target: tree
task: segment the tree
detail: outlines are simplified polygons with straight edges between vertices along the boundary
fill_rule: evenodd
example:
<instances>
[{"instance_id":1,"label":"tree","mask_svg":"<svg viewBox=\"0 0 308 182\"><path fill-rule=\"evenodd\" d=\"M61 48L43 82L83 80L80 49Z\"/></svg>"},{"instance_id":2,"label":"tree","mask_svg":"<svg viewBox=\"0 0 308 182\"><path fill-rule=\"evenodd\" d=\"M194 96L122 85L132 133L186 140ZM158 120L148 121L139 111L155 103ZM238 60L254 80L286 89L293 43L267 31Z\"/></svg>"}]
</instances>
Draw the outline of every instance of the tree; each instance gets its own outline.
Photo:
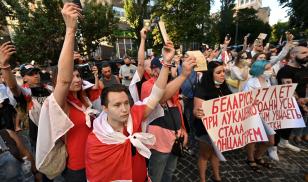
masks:
<instances>
[{"instance_id":1,"label":"tree","mask_svg":"<svg viewBox=\"0 0 308 182\"><path fill-rule=\"evenodd\" d=\"M235 12L234 9L235 6L234 1L236 0L220 0L221 4L220 19L219 24L218 22L219 35L220 39L218 40L221 42L223 42L224 38L225 38L226 34L232 34L230 33L234 30L233 28L234 16L233 16Z\"/></svg>"},{"instance_id":2,"label":"tree","mask_svg":"<svg viewBox=\"0 0 308 182\"><path fill-rule=\"evenodd\" d=\"M167 31L170 38L175 44L177 46L184 43L185 44L189 43L196 42L200 44L207 39L204 37L209 33L210 27L210 17L209 13L210 9L210 0L193 0L195 1L187 0L158 0L153 10L153 16L158 16L163 19L166 25ZM157 30L153 32L154 36L155 44L161 44L162 40Z\"/></svg>"},{"instance_id":3,"label":"tree","mask_svg":"<svg viewBox=\"0 0 308 182\"><path fill-rule=\"evenodd\" d=\"M278 22L278 23L272 26L272 30L270 40L270 42L276 43L280 41L281 36L283 36L285 32L289 30L288 22Z\"/></svg>"},{"instance_id":4,"label":"tree","mask_svg":"<svg viewBox=\"0 0 308 182\"><path fill-rule=\"evenodd\" d=\"M261 20L260 20L256 14L257 12L255 9L251 8L244 8L246 9L241 9L239 10L235 19L232 26L232 30L233 30L231 35L235 35L236 23L238 23L238 37L242 39L238 39L243 41L243 37L249 33L251 34L250 38L250 42L251 41L257 37L258 37L259 33L264 33L268 34L267 39L270 37L271 32L271 28L269 24L267 23L265 23Z\"/></svg>"},{"instance_id":5,"label":"tree","mask_svg":"<svg viewBox=\"0 0 308 182\"><path fill-rule=\"evenodd\" d=\"M108 5L104 5L96 3L96 1L86 0L85 3L83 10L84 15L85 15L84 19L80 22L80 24L84 45L86 47L86 51L87 55L91 55L90 53L94 52L97 48L98 45L102 39L109 42L109 41L113 40L114 36L113 37L113 32L117 30L117 26L118 20L114 15L112 8L112 6Z\"/></svg>"},{"instance_id":6,"label":"tree","mask_svg":"<svg viewBox=\"0 0 308 182\"><path fill-rule=\"evenodd\" d=\"M12 38L16 47L17 51L17 55L21 62L28 62L34 60L40 64L44 64L46 60L50 59L55 63L59 56L61 49L63 40L63 36L65 31L65 27L60 11L60 7L62 7L62 1L58 0L53 1L43 0L42 3L37 5L39 7L33 8L27 4L33 2L30 0L25 0L25 5L20 7L16 6L12 6L14 13L14 17L18 20L18 24L13 27L15 32L14 36Z\"/></svg>"},{"instance_id":7,"label":"tree","mask_svg":"<svg viewBox=\"0 0 308 182\"><path fill-rule=\"evenodd\" d=\"M290 26L295 28L300 30L298 31L308 31L308 16L307 12L308 2L307 0L278 0L278 1L283 7L287 7L289 8L289 12L288 13L290 16L289 22Z\"/></svg>"},{"instance_id":8,"label":"tree","mask_svg":"<svg viewBox=\"0 0 308 182\"><path fill-rule=\"evenodd\" d=\"M62 0L43 0L40 4L36 4L36 8L31 4L33 0L7 0L7 4L9 4L9 9L12 13L10 16L19 22L13 27L15 32L14 36L12 38L17 49L17 55L21 62L27 62L34 60L40 64L44 64L46 60L51 60L56 64L60 54L65 34L65 25L60 10L63 5ZM100 4L92 3L90 0L86 1L83 13L85 18L80 23L82 28L81 31L83 35L85 51L89 53L95 49L97 45L97 41L93 46L92 41L96 41L102 37L106 37L108 41L112 36L112 31L116 23L116 19L114 18L112 10L110 6L104 6Z\"/></svg>"},{"instance_id":9,"label":"tree","mask_svg":"<svg viewBox=\"0 0 308 182\"><path fill-rule=\"evenodd\" d=\"M149 4L150 0L124 0L124 5L125 15L127 22L130 26L130 28L135 32L135 36L137 39L138 44L140 41L140 31L143 27L143 19L149 19L150 17L151 11L148 4Z\"/></svg>"}]
</instances>

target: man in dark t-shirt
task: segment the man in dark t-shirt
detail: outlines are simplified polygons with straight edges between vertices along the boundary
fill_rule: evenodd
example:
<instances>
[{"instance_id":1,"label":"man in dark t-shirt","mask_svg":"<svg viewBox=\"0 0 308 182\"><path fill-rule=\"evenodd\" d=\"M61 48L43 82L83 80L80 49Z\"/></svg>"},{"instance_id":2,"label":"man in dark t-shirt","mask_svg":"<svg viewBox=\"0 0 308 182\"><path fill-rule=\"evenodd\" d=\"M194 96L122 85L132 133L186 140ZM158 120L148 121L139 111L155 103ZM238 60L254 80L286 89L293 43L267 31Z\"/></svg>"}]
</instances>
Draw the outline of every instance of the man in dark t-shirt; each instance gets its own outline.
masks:
<instances>
[{"instance_id":1,"label":"man in dark t-shirt","mask_svg":"<svg viewBox=\"0 0 308 182\"><path fill-rule=\"evenodd\" d=\"M298 84L296 88L296 98L298 102L306 97L306 89L308 82L308 70L305 64L307 64L308 60L308 47L298 46L293 48L290 52L290 58L288 64L279 70L277 74L277 78L278 84L298 83L296 84ZM290 136L292 129L279 129L281 130L276 130L275 145L292 150L297 152L301 150L298 147L291 145L288 140ZM304 112L303 109L300 104L299 104L301 112L304 116Z\"/></svg>"},{"instance_id":2,"label":"man in dark t-shirt","mask_svg":"<svg viewBox=\"0 0 308 182\"><path fill-rule=\"evenodd\" d=\"M118 77L112 74L111 68L109 64L104 64L102 67L102 78L100 80L103 84L105 88L108 87L109 87L116 84L120 84L120 81Z\"/></svg>"}]
</instances>

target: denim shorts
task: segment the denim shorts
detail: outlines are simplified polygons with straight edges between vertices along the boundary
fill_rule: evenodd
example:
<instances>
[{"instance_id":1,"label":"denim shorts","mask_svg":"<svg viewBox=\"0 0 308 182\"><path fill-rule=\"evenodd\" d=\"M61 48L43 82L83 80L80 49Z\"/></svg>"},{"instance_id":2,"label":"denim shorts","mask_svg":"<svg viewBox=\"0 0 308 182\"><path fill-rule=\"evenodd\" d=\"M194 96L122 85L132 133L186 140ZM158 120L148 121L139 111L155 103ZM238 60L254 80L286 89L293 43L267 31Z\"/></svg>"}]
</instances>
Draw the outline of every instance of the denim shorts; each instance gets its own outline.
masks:
<instances>
[{"instance_id":1,"label":"denim shorts","mask_svg":"<svg viewBox=\"0 0 308 182\"><path fill-rule=\"evenodd\" d=\"M22 163L15 158L9 151L7 151L0 154L0 176L1 182L19 182L23 181L23 175L22 171L21 166Z\"/></svg>"}]
</instances>

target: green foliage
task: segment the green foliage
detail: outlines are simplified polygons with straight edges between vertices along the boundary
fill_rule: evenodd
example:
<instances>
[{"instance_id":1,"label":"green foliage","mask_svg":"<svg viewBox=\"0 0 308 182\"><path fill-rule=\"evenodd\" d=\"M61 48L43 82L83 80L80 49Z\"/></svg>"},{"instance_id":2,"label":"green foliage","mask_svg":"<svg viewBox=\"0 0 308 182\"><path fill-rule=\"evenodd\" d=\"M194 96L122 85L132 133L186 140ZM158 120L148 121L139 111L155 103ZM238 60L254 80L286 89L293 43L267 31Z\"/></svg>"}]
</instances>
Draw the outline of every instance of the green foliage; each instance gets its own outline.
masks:
<instances>
[{"instance_id":1,"label":"green foliage","mask_svg":"<svg viewBox=\"0 0 308 182\"><path fill-rule=\"evenodd\" d=\"M308 1L306 0L278 0L279 3L285 7L287 7L289 8L289 12L287 13L290 15L289 24L290 22L290 27L295 28L300 30L298 31L307 31L308 27L308 12L307 14Z\"/></svg>"},{"instance_id":2,"label":"green foliage","mask_svg":"<svg viewBox=\"0 0 308 182\"><path fill-rule=\"evenodd\" d=\"M233 28L234 26L232 25L234 21L234 5L235 7L234 1L236 0L220 0L221 4L220 19L220 20L217 27L218 27L219 33L219 41L222 42L223 42L225 36L228 34L232 35Z\"/></svg>"},{"instance_id":3,"label":"green foliage","mask_svg":"<svg viewBox=\"0 0 308 182\"><path fill-rule=\"evenodd\" d=\"M222 43L227 33L232 37L231 44L241 44L244 36L250 33L251 35L248 41L251 42L257 37L258 37L259 33L265 33L270 35L271 31L271 28L269 24L264 22L258 18L256 9L251 8L239 9L236 13L234 9L235 3L234 5L234 0L221 0L222 5L219 20L217 24L213 26L218 30L219 38L219 42ZM236 30L238 27L237 40L235 40L236 36Z\"/></svg>"},{"instance_id":4,"label":"green foliage","mask_svg":"<svg viewBox=\"0 0 308 182\"><path fill-rule=\"evenodd\" d=\"M14 43L17 49L17 55L21 62L31 62L29 61L34 60L43 65L45 61L49 59L55 62L58 59L62 45L65 27L60 11L60 7L62 7L62 1L58 0L52 1L45 0L35 9L33 9L29 6L12 6L12 9L15 11L14 16L18 21L14 28L15 34L13 38ZM25 5L26 4L32 1L31 0L25 1Z\"/></svg>"},{"instance_id":5,"label":"green foliage","mask_svg":"<svg viewBox=\"0 0 308 182\"><path fill-rule=\"evenodd\" d=\"M193 0L195 1L187 0L158 0L154 8L152 17L157 16L164 20L168 34L170 38L174 43L177 46L184 43L196 42L201 43L206 40L205 37L211 30L210 17L209 13L210 9L210 0ZM157 29L152 32L154 36L154 44L157 45L162 44L162 39Z\"/></svg>"},{"instance_id":6,"label":"green foliage","mask_svg":"<svg viewBox=\"0 0 308 182\"><path fill-rule=\"evenodd\" d=\"M279 42L280 39L284 34L289 29L288 22L278 22L278 23L272 26L272 31L271 35L270 42L276 43Z\"/></svg>"},{"instance_id":7,"label":"green foliage","mask_svg":"<svg viewBox=\"0 0 308 182\"><path fill-rule=\"evenodd\" d=\"M265 23L257 17L256 13L258 12L252 8L247 8L245 9L240 9L238 12L233 24L232 30L232 35L234 35L233 37L235 37L235 31L236 27L235 28L237 21L238 23L238 32L239 42L241 43L243 39L243 37L249 33L251 34L250 39L251 42L256 38L258 37L259 33L264 33L268 34L268 37L266 38L270 37L271 32L271 28L269 24L267 23Z\"/></svg>"},{"instance_id":8,"label":"green foliage","mask_svg":"<svg viewBox=\"0 0 308 182\"><path fill-rule=\"evenodd\" d=\"M102 38L106 41L110 41L114 40L113 31L116 31L117 27L118 20L114 15L112 8L112 6L108 5L97 4L95 1L87 0L85 2L85 4L83 10L84 18L80 23L80 24L84 45L86 48L87 55L90 55L90 53L95 51L99 43L99 41L98 40Z\"/></svg>"},{"instance_id":9,"label":"green foliage","mask_svg":"<svg viewBox=\"0 0 308 182\"><path fill-rule=\"evenodd\" d=\"M21 62L29 62L33 60L37 61L39 64L43 64L47 60L51 60L56 64L60 54L65 34L65 25L60 10L63 5L62 0L43 0L41 4L40 3L36 9L28 5L34 0L7 0L5 3L10 5L8 9L10 13L9 16L13 19L18 20L18 22L14 28L15 33L13 39L15 45L17 49L17 55ZM86 48L85 52L90 53L96 48L98 39L105 37L105 40L112 40L112 32L115 28L117 21L113 14L112 8L109 6L104 6L100 4L92 3L92 1L88 0L85 4L83 13L85 18L80 23L82 30L84 47ZM93 40L96 44L91 44Z\"/></svg>"},{"instance_id":10,"label":"green foliage","mask_svg":"<svg viewBox=\"0 0 308 182\"><path fill-rule=\"evenodd\" d=\"M151 1L149 0L124 0L124 7L126 20L132 30L135 34L135 37L137 37L137 41L139 44L140 40L140 31L143 27L143 19L149 19L150 11L148 4Z\"/></svg>"}]
</instances>

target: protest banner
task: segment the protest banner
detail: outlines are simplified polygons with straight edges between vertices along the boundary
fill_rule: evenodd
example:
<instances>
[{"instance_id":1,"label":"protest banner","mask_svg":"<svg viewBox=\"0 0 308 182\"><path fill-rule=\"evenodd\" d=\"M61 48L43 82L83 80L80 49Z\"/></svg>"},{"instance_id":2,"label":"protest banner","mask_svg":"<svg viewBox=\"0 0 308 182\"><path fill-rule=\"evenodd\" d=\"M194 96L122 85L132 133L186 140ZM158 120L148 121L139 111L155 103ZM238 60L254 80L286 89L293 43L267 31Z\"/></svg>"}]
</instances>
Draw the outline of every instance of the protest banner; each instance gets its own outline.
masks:
<instances>
[{"instance_id":1,"label":"protest banner","mask_svg":"<svg viewBox=\"0 0 308 182\"><path fill-rule=\"evenodd\" d=\"M242 92L226 96L203 102L202 107L205 115L202 119L204 125L214 144L218 149L221 152L237 149L242 147L250 143L255 142L264 141L268 141L268 139L263 126L262 121L257 109L254 106L254 94L252 90L247 92Z\"/></svg>"},{"instance_id":2,"label":"protest banner","mask_svg":"<svg viewBox=\"0 0 308 182\"><path fill-rule=\"evenodd\" d=\"M255 105L259 112L262 119L271 126L274 130L278 129L289 128L298 128L305 127L305 124L297 103L293 96L296 88L296 84L288 84L286 85L279 85L260 89L256 90L255 101Z\"/></svg>"},{"instance_id":3,"label":"protest banner","mask_svg":"<svg viewBox=\"0 0 308 182\"><path fill-rule=\"evenodd\" d=\"M293 95L297 84L290 84L286 85L281 85L257 89L246 92L242 92L202 102L202 107L205 115L202 119L204 125L213 142L219 151L222 152L239 148L253 142L267 141L268 139L263 126L262 121L268 123L273 129L305 127L303 119L296 101L293 97Z\"/></svg>"}]
</instances>

